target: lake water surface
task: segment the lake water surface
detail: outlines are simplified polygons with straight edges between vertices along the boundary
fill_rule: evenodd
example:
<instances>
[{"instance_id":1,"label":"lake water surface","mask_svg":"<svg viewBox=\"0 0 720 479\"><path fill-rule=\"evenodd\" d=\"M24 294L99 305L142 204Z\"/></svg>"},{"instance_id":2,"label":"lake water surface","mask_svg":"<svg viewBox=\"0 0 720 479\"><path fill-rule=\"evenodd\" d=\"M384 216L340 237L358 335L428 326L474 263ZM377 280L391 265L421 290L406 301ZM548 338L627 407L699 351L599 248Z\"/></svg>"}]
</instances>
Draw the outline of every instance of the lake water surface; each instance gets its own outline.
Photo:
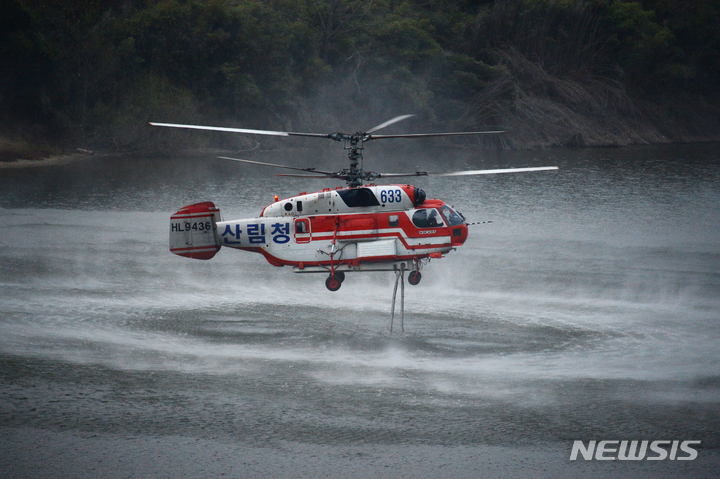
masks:
<instances>
[{"instance_id":1,"label":"lake water surface","mask_svg":"<svg viewBox=\"0 0 720 479\"><path fill-rule=\"evenodd\" d=\"M426 149L422 155L397 149L365 154L367 168L384 172L558 165L560 172L451 178L419 178L410 182L458 208L471 221L493 221L472 227L466 245L425 267L420 285L406 287L406 333L388 333L393 277L388 273L351 274L337 293L326 291L323 275L294 275L289 268L273 268L259 255L223 249L212 261L195 261L171 255L167 246L168 217L180 207L198 201L213 200L227 219L256 216L272 199L339 184L273 176L275 172L205 157L99 158L61 166L0 172L0 470L3 477L515 477L718 477L720 467L720 144L529 152ZM569 461L573 440L700 440L695 461ZM346 164L330 164L325 151L300 150L291 152L256 152L250 159L338 170Z\"/></svg>"}]
</instances>

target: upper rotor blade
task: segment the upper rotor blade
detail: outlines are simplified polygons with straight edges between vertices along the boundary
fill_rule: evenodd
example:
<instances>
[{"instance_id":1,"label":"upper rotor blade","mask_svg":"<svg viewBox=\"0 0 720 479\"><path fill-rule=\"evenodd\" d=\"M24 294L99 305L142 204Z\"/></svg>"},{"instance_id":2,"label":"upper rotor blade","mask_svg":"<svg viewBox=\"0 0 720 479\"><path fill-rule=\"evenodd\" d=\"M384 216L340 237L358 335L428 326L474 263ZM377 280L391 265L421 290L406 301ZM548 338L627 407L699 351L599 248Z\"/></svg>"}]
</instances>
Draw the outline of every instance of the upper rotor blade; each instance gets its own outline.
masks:
<instances>
[{"instance_id":1,"label":"upper rotor blade","mask_svg":"<svg viewBox=\"0 0 720 479\"><path fill-rule=\"evenodd\" d=\"M235 128L210 126L162 123L149 122L150 125L154 126L191 129L217 131L250 134L254 134L274 136L299 136L312 137L329 138L329 135L325 134L286 132Z\"/></svg>"},{"instance_id":2,"label":"upper rotor blade","mask_svg":"<svg viewBox=\"0 0 720 479\"><path fill-rule=\"evenodd\" d=\"M381 178L402 177L435 176L453 176L476 175L511 173L525 172L558 170L558 166L552 166L550 167L537 167L519 168L499 169L477 170L473 170L450 172L426 172L420 171L412 173L381 173L377 175Z\"/></svg>"},{"instance_id":3,"label":"upper rotor blade","mask_svg":"<svg viewBox=\"0 0 720 479\"><path fill-rule=\"evenodd\" d=\"M383 123L374 127L366 132L367 133L371 133L391 125L395 123L399 122L411 117L416 116L413 114L406 114L408 115L404 115L398 116Z\"/></svg>"},{"instance_id":4,"label":"upper rotor blade","mask_svg":"<svg viewBox=\"0 0 720 479\"><path fill-rule=\"evenodd\" d=\"M375 139L402 138L417 138L428 137L451 136L464 136L468 135L491 134L499 134L506 133L506 131L480 131L478 132L459 132L437 133L406 134L386 135L369 135L368 139L367 141Z\"/></svg>"},{"instance_id":5,"label":"upper rotor blade","mask_svg":"<svg viewBox=\"0 0 720 479\"><path fill-rule=\"evenodd\" d=\"M280 168L309 172L327 176L328 175L335 175L335 172L328 172L316 170L315 168L301 168L262 162L255 161L235 158L219 156L217 158L247 163L273 167Z\"/></svg>"},{"instance_id":6,"label":"upper rotor blade","mask_svg":"<svg viewBox=\"0 0 720 479\"><path fill-rule=\"evenodd\" d=\"M158 123L150 122L150 125L155 126L177 128L204 130L218 131L242 133L267 135L278 136L289 136L289 133L285 132L275 131L257 130L222 127L180 124Z\"/></svg>"}]
</instances>

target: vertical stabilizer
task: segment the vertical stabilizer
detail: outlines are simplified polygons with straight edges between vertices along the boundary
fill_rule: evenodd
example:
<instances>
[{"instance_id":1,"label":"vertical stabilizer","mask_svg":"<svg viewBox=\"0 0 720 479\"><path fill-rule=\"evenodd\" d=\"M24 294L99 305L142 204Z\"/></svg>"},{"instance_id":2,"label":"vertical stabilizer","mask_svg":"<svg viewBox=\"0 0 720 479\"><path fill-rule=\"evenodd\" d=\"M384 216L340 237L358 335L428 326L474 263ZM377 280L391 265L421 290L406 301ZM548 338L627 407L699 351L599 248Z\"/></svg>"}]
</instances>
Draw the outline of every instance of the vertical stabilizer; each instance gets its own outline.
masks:
<instances>
[{"instance_id":1,"label":"vertical stabilizer","mask_svg":"<svg viewBox=\"0 0 720 479\"><path fill-rule=\"evenodd\" d=\"M203 202L183 207L170 217L169 248L172 253L189 258L207 260L211 259L220 250L220 244L217 239L216 230L216 224L220 219L220 210L211 202Z\"/></svg>"}]
</instances>

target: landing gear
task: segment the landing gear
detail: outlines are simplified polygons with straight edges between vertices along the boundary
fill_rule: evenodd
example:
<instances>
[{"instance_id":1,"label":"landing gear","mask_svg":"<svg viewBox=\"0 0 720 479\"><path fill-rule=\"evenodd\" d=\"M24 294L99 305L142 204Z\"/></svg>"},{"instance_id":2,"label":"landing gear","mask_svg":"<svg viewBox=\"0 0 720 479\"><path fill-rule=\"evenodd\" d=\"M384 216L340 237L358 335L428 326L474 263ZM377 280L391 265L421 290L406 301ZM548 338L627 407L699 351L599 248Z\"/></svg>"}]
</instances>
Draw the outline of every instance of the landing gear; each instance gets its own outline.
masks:
<instances>
[{"instance_id":1,"label":"landing gear","mask_svg":"<svg viewBox=\"0 0 720 479\"><path fill-rule=\"evenodd\" d=\"M326 280L325 284L328 290L333 291L333 292L339 290L341 286L344 279L344 274L341 272L336 272L335 275L330 275Z\"/></svg>"},{"instance_id":2,"label":"landing gear","mask_svg":"<svg viewBox=\"0 0 720 479\"><path fill-rule=\"evenodd\" d=\"M421 271L416 270L411 272L408 276L408 283L412 285L418 285L421 280L422 276L420 272Z\"/></svg>"}]
</instances>

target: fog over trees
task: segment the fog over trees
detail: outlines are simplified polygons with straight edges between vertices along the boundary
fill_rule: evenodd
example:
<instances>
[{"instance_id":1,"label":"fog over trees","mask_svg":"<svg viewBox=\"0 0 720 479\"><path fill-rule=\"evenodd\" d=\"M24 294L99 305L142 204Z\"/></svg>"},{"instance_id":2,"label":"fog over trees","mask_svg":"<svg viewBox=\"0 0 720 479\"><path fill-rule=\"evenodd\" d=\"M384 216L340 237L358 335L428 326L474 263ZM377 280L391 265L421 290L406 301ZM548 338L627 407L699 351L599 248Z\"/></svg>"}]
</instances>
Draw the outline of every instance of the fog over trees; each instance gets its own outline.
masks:
<instances>
[{"instance_id":1,"label":"fog over trees","mask_svg":"<svg viewBox=\"0 0 720 479\"><path fill-rule=\"evenodd\" d=\"M671 1L569 0L448 1L430 0L6 0L0 3L0 136L35 142L125 151L162 149L175 141L194 147L200 136L161 134L146 125L150 121L240 126L249 128L327 132L340 128L368 128L397 114L417 113L415 128L441 130L498 127L514 130L505 144L514 147L574 146L720 139L720 0Z\"/></svg>"}]
</instances>

